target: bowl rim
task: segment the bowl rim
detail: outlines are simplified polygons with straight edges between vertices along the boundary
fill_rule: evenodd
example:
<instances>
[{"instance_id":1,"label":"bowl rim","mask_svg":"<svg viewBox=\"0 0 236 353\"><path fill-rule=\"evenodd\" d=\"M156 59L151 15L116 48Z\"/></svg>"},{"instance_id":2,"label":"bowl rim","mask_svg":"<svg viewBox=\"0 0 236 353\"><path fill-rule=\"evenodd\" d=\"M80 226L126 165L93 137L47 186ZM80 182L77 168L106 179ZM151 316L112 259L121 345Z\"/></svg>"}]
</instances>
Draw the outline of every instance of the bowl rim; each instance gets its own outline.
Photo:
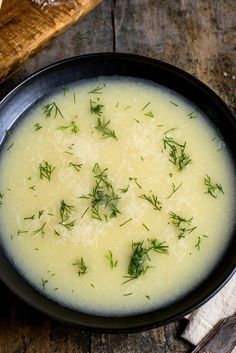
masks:
<instances>
[{"instance_id":1,"label":"bowl rim","mask_svg":"<svg viewBox=\"0 0 236 353\"><path fill-rule=\"evenodd\" d=\"M160 326L181 318L205 303L209 300L226 284L236 271L236 264L234 264L234 268L230 271L219 281L217 286L203 299L196 300L193 304L189 306L184 310L176 314L161 320L151 320L145 319L145 323L141 324L137 321L137 317L141 318L146 317L149 313L133 315L129 315L122 317L122 319L133 318L133 322L126 325L124 324L125 320L121 320L121 323L112 322L112 327L110 327L111 323L110 317L87 314L82 313L82 319L77 320L74 318L70 319L65 317L59 313L52 310L48 310L41 302L26 296L19 285L0 269L0 279L18 296L31 306L49 316L59 321L73 325L85 327L94 331L121 332L128 331L130 332ZM8 104L9 99L10 100L30 82L37 80L43 74L59 68L63 65L67 65L74 62L93 59L98 60L103 58L107 60L114 60L118 59L125 62L130 61L145 65L150 64L150 65L159 66L160 69L166 69L178 75L198 87L211 97L215 104L219 106L224 113L234 124L236 131L236 122L233 114L223 100L210 88L200 80L183 70L175 66L159 60L140 55L121 53L96 53L81 55L58 61L40 69L35 72L21 82L6 95L0 102L0 116L2 107ZM21 278L23 285L27 285L27 281L22 276L14 265L7 259L13 271L17 273ZM90 323L83 322L83 316L88 316L94 318L95 323L89 322ZM51 302L56 303L54 301L36 290L40 296L42 296ZM81 312L65 307L65 311L73 311L80 316ZM0 254L5 252L0 243ZM103 319L98 326L97 322L98 318ZM112 317L112 319L119 321L120 317ZM159 309L151 311L159 312ZM32 285L28 285L35 290Z\"/></svg>"}]
</instances>

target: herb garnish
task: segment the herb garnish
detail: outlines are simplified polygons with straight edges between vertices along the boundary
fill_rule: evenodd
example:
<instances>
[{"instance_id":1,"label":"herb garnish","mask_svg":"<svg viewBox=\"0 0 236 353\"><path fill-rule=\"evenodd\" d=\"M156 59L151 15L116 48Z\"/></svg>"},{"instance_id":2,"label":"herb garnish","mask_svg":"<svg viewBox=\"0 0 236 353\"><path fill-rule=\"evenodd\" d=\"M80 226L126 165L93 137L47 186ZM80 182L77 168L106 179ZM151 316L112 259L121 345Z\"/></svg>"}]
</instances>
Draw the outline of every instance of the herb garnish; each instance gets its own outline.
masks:
<instances>
[{"instance_id":1,"label":"herb garnish","mask_svg":"<svg viewBox=\"0 0 236 353\"><path fill-rule=\"evenodd\" d=\"M3 198L4 194L0 192L0 209L2 207L3 203Z\"/></svg>"},{"instance_id":2,"label":"herb garnish","mask_svg":"<svg viewBox=\"0 0 236 353\"><path fill-rule=\"evenodd\" d=\"M172 101L169 101L169 102L177 107L180 106L178 104Z\"/></svg>"},{"instance_id":3,"label":"herb garnish","mask_svg":"<svg viewBox=\"0 0 236 353\"><path fill-rule=\"evenodd\" d=\"M34 220L35 219L35 215L33 215L29 217L24 217L24 220Z\"/></svg>"},{"instance_id":4,"label":"herb garnish","mask_svg":"<svg viewBox=\"0 0 236 353\"><path fill-rule=\"evenodd\" d=\"M7 149L7 151L11 149L13 147L14 143L14 141Z\"/></svg>"},{"instance_id":5,"label":"herb garnish","mask_svg":"<svg viewBox=\"0 0 236 353\"><path fill-rule=\"evenodd\" d=\"M30 231L24 230L20 230L20 228L17 232L17 236L21 235L22 234L28 233Z\"/></svg>"},{"instance_id":6,"label":"herb garnish","mask_svg":"<svg viewBox=\"0 0 236 353\"><path fill-rule=\"evenodd\" d=\"M143 194L138 197L141 198L147 201L152 205L154 210L156 210L160 211L162 208L162 204L158 199L158 197L153 194L152 194L149 196L145 194Z\"/></svg>"},{"instance_id":7,"label":"herb garnish","mask_svg":"<svg viewBox=\"0 0 236 353\"><path fill-rule=\"evenodd\" d=\"M67 229L70 230L74 227L75 223L75 220L71 221L69 221L69 218L71 213L74 208L74 206L66 204L64 200L61 200L60 203L60 213L61 221L58 223L62 225Z\"/></svg>"},{"instance_id":8,"label":"herb garnish","mask_svg":"<svg viewBox=\"0 0 236 353\"><path fill-rule=\"evenodd\" d=\"M123 296L129 296L134 294L131 292L129 293L123 294Z\"/></svg>"},{"instance_id":9,"label":"herb garnish","mask_svg":"<svg viewBox=\"0 0 236 353\"><path fill-rule=\"evenodd\" d=\"M144 109L147 108L150 104L150 102L149 102L140 110L142 111L146 110Z\"/></svg>"},{"instance_id":10,"label":"herb garnish","mask_svg":"<svg viewBox=\"0 0 236 353\"><path fill-rule=\"evenodd\" d=\"M45 233L44 228L46 224L46 221L41 227L33 232L33 235L37 235L36 234L41 232L42 237L43 237Z\"/></svg>"},{"instance_id":11,"label":"herb garnish","mask_svg":"<svg viewBox=\"0 0 236 353\"><path fill-rule=\"evenodd\" d=\"M42 125L38 124L40 123L35 123L37 124L34 124L35 129L33 130L37 131L42 128Z\"/></svg>"},{"instance_id":12,"label":"herb garnish","mask_svg":"<svg viewBox=\"0 0 236 353\"><path fill-rule=\"evenodd\" d=\"M67 86L63 86L63 91L64 97L66 94L69 90Z\"/></svg>"},{"instance_id":13,"label":"herb garnish","mask_svg":"<svg viewBox=\"0 0 236 353\"><path fill-rule=\"evenodd\" d=\"M185 238L186 234L190 234L191 233L197 228L196 226L192 227L191 228L192 224L193 217L189 218L190 219L184 218L182 217L173 212L171 212L170 211L169 216L173 225L179 230L178 239ZM191 227L188 227L189 226Z\"/></svg>"},{"instance_id":14,"label":"herb garnish","mask_svg":"<svg viewBox=\"0 0 236 353\"><path fill-rule=\"evenodd\" d=\"M73 133L77 134L80 130L80 129L76 122L74 121L72 121L68 124L70 125L59 126L58 125L57 130L63 130L70 129L72 133Z\"/></svg>"},{"instance_id":15,"label":"herb garnish","mask_svg":"<svg viewBox=\"0 0 236 353\"><path fill-rule=\"evenodd\" d=\"M222 188L221 184L213 183L210 177L211 176L206 175L206 177L204 179L204 183L207 189L205 192L205 194L210 194L212 197L217 198L217 192L222 192L220 193L224 194L223 188Z\"/></svg>"},{"instance_id":16,"label":"herb garnish","mask_svg":"<svg viewBox=\"0 0 236 353\"><path fill-rule=\"evenodd\" d=\"M148 247L144 247L144 241L134 242L132 242L132 251L133 251L130 262L128 268L128 276L124 277L129 279L123 283L123 284L135 279L136 279L142 275L144 275L146 272L151 266L145 264L147 260L151 261L149 254L150 251L154 251L158 253L167 254L168 254L168 247L165 242L158 242L157 239L150 239L152 240L148 240L150 244L150 246Z\"/></svg>"},{"instance_id":17,"label":"herb garnish","mask_svg":"<svg viewBox=\"0 0 236 353\"><path fill-rule=\"evenodd\" d=\"M148 231L150 231L150 229L145 225L147 224L142 223L144 224L142 224L144 228Z\"/></svg>"},{"instance_id":18,"label":"herb garnish","mask_svg":"<svg viewBox=\"0 0 236 353\"><path fill-rule=\"evenodd\" d=\"M116 217L120 212L117 207L117 204L120 197L116 193L112 184L108 177L107 173L108 169L106 167L103 171L97 162L95 164L92 171L94 175L95 181L95 186L90 194L82 196L81 198L91 199L91 203L92 217L96 219L101 221L105 219L107 221L108 216L111 218ZM107 210L109 214L105 213L104 212Z\"/></svg>"},{"instance_id":19,"label":"herb garnish","mask_svg":"<svg viewBox=\"0 0 236 353\"><path fill-rule=\"evenodd\" d=\"M190 118L188 119L192 119L197 118L197 114L196 116L197 112L195 111L190 112L187 116Z\"/></svg>"},{"instance_id":20,"label":"herb garnish","mask_svg":"<svg viewBox=\"0 0 236 353\"><path fill-rule=\"evenodd\" d=\"M42 282L42 286L45 291L45 287L48 282L48 280L43 279L41 280Z\"/></svg>"},{"instance_id":21,"label":"herb garnish","mask_svg":"<svg viewBox=\"0 0 236 353\"><path fill-rule=\"evenodd\" d=\"M98 86L96 87L92 90L86 93L91 94L103 94L103 92L101 91L103 88L103 86Z\"/></svg>"},{"instance_id":22,"label":"herb garnish","mask_svg":"<svg viewBox=\"0 0 236 353\"><path fill-rule=\"evenodd\" d=\"M183 183L181 183L176 187L174 183L172 183L171 188L172 186L172 190L171 194L166 198L168 199L181 187Z\"/></svg>"},{"instance_id":23,"label":"herb garnish","mask_svg":"<svg viewBox=\"0 0 236 353\"><path fill-rule=\"evenodd\" d=\"M75 263L73 263L74 266L78 266L78 275L81 276L85 274L86 272L87 274L88 268L89 267L87 267L83 258L82 256L80 260L79 260Z\"/></svg>"},{"instance_id":24,"label":"herb garnish","mask_svg":"<svg viewBox=\"0 0 236 353\"><path fill-rule=\"evenodd\" d=\"M137 179L138 181L138 178L130 177L129 178L130 181L134 181L137 186L141 189L142 189L142 186L138 183Z\"/></svg>"},{"instance_id":25,"label":"herb garnish","mask_svg":"<svg viewBox=\"0 0 236 353\"><path fill-rule=\"evenodd\" d=\"M64 120L64 117L61 112L56 103L54 102L51 103L48 103L47 105L43 107L44 113L46 118L50 118L52 115L54 120L57 116L58 113Z\"/></svg>"},{"instance_id":26,"label":"herb garnish","mask_svg":"<svg viewBox=\"0 0 236 353\"><path fill-rule=\"evenodd\" d=\"M98 104L98 103L91 100L90 101L90 109L91 113L93 113L99 116L100 117L101 117L103 113L102 108L103 110L104 105Z\"/></svg>"},{"instance_id":27,"label":"herb garnish","mask_svg":"<svg viewBox=\"0 0 236 353\"><path fill-rule=\"evenodd\" d=\"M116 267L118 263L118 260L114 260L113 258L113 254L112 254L111 250L108 250L108 252L105 257L106 257L106 258L109 262L111 269L117 268Z\"/></svg>"},{"instance_id":28,"label":"herb garnish","mask_svg":"<svg viewBox=\"0 0 236 353\"><path fill-rule=\"evenodd\" d=\"M40 165L39 163L40 179L41 179L45 178L49 180L50 182L51 176L52 174L55 169L55 167L54 167L47 162L45 161L43 161Z\"/></svg>"},{"instance_id":29,"label":"herb garnish","mask_svg":"<svg viewBox=\"0 0 236 353\"><path fill-rule=\"evenodd\" d=\"M120 227L126 224L132 220L134 218L131 218L121 224L119 225Z\"/></svg>"},{"instance_id":30,"label":"herb garnish","mask_svg":"<svg viewBox=\"0 0 236 353\"><path fill-rule=\"evenodd\" d=\"M152 117L153 119L154 116L152 112L153 111L149 111L149 112L144 114L145 116Z\"/></svg>"},{"instance_id":31,"label":"herb garnish","mask_svg":"<svg viewBox=\"0 0 236 353\"><path fill-rule=\"evenodd\" d=\"M170 158L169 161L175 165L178 169L179 171L183 170L186 166L192 162L190 156L185 153L186 143L185 141L183 145L177 142L171 137L166 136L163 140L164 145L164 149L169 149L169 154Z\"/></svg>"},{"instance_id":32,"label":"herb garnish","mask_svg":"<svg viewBox=\"0 0 236 353\"><path fill-rule=\"evenodd\" d=\"M40 210L39 212L38 210L38 217L40 220L40 218L44 212L44 210Z\"/></svg>"},{"instance_id":33,"label":"herb garnish","mask_svg":"<svg viewBox=\"0 0 236 353\"><path fill-rule=\"evenodd\" d=\"M112 130L108 127L110 123L110 120L106 121L104 117L102 119L98 118L97 122L97 126L96 124L95 129L96 129L101 133L103 138L109 138L109 137L113 138L117 140L117 137L114 130Z\"/></svg>"},{"instance_id":34,"label":"herb garnish","mask_svg":"<svg viewBox=\"0 0 236 353\"><path fill-rule=\"evenodd\" d=\"M69 166L70 166L74 167L76 171L78 171L79 172L81 168L83 165L84 164L75 164L71 162L70 161Z\"/></svg>"}]
</instances>

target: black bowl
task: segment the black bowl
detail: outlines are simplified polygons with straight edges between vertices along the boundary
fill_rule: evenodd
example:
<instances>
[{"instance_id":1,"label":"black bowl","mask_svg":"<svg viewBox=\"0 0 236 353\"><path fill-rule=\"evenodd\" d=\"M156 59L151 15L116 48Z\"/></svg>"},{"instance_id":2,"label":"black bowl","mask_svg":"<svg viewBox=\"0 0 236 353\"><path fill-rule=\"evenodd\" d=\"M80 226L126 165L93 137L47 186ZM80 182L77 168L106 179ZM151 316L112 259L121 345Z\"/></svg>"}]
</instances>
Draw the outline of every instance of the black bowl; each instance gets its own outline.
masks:
<instances>
[{"instance_id":1,"label":"black bowl","mask_svg":"<svg viewBox=\"0 0 236 353\"><path fill-rule=\"evenodd\" d=\"M148 58L125 54L96 54L77 57L59 62L41 70L27 79L15 88L0 104L0 142L3 143L7 132L22 114L42 97L52 92L55 88L83 79L101 76L111 76L115 75L135 77L150 80L167 87L186 97L196 105L219 130L231 153L233 162L236 160L236 124L233 116L222 100L211 90L196 78L177 68L168 64ZM80 325L88 328L113 331L118 330L133 330L166 324L185 315L211 298L226 282L233 274L236 264L235 252L236 244L235 227L229 244L225 252L209 275L197 287L175 302L157 310L133 316L119 317L106 317L89 315L69 309L57 303L40 293L27 282L9 260L2 247L0 245L0 277L5 284L20 297L34 307L56 319L71 324Z\"/></svg>"}]
</instances>

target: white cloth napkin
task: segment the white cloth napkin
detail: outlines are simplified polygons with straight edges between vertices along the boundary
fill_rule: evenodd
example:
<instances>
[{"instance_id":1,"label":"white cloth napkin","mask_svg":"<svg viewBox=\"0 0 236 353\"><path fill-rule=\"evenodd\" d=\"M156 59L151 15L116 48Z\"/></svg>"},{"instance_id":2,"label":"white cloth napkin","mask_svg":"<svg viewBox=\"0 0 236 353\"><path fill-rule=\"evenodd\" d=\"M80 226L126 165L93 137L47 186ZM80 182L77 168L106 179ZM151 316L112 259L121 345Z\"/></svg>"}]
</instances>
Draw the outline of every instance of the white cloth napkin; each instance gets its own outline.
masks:
<instances>
[{"instance_id":1,"label":"white cloth napkin","mask_svg":"<svg viewBox=\"0 0 236 353\"><path fill-rule=\"evenodd\" d=\"M194 345L197 345L216 324L221 320L232 315L236 312L236 274L231 278L231 279L214 297L191 314L188 318L189 322L185 330L181 336ZM236 353L236 346L232 352L232 353Z\"/></svg>"}]
</instances>

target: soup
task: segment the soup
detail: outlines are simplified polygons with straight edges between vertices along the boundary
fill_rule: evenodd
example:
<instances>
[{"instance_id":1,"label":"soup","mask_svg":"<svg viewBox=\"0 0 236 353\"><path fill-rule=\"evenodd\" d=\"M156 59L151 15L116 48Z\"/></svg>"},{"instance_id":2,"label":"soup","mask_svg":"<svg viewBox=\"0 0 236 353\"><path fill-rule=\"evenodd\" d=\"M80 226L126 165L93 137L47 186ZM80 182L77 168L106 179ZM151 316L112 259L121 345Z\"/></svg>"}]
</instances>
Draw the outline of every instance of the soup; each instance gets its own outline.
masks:
<instances>
[{"instance_id":1,"label":"soup","mask_svg":"<svg viewBox=\"0 0 236 353\"><path fill-rule=\"evenodd\" d=\"M121 316L140 313L162 307L178 299L199 284L209 273L222 255L228 244L234 221L235 193L234 176L229 153L218 131L209 124L201 111L186 99L163 87L146 81L116 77L101 77L60 88L35 106L8 135L2 150L0 163L1 173L0 179L1 201L0 218L3 246L9 257L24 277L42 293L63 305L83 312L107 316Z\"/></svg>"}]
</instances>

